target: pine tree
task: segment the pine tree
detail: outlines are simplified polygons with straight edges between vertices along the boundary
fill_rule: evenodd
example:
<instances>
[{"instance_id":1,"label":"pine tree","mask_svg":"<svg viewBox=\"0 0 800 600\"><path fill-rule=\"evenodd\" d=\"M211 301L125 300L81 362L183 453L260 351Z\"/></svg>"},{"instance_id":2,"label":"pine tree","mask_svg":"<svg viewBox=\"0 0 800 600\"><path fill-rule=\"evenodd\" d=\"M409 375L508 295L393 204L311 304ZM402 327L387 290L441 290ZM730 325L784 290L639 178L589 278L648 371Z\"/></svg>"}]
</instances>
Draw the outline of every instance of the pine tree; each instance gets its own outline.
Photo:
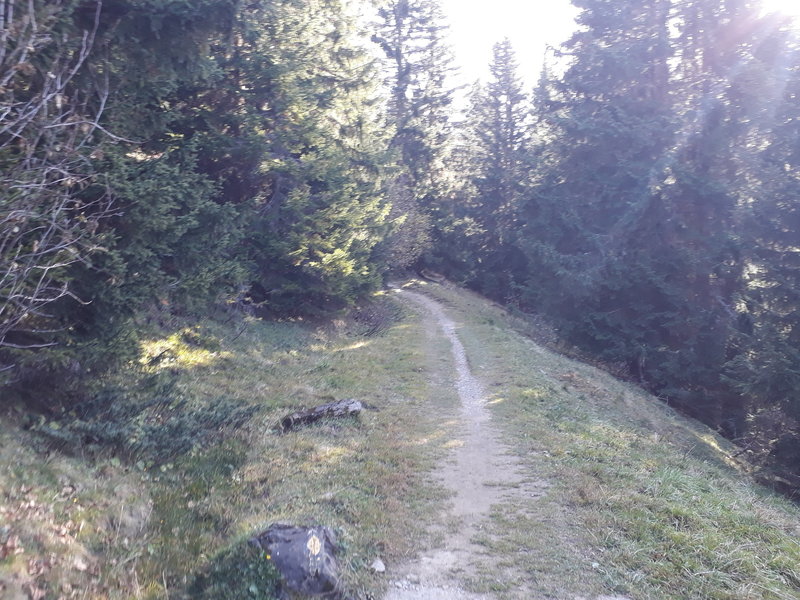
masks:
<instances>
[{"instance_id":1,"label":"pine tree","mask_svg":"<svg viewBox=\"0 0 800 600\"><path fill-rule=\"evenodd\" d=\"M639 253L634 237L641 225L652 220L654 187L659 184L665 156L672 143L668 82L669 46L667 42L668 3L664 1L610 3L592 0L574 2L582 11L577 21L584 26L560 51L569 61L563 78L540 82L536 119L537 138L535 184L523 202L524 246L530 261L531 278L527 286L526 305L556 318L571 341L605 354L605 359L630 360L644 332L653 330L657 316L647 317L652 305L635 290L648 275L650 261L658 256ZM627 271L632 263L639 273Z\"/></svg>"},{"instance_id":2,"label":"pine tree","mask_svg":"<svg viewBox=\"0 0 800 600\"><path fill-rule=\"evenodd\" d=\"M719 370L724 363L731 301L737 280L735 259L730 241L734 201L705 162L723 157L722 146L730 143L733 133L716 127L725 121L708 112L699 128L675 107L676 96L683 107L694 103L676 90L689 83L691 67L676 59L696 60L697 48L669 46L670 3L663 1L612 4L585 0L575 4L584 9L578 20L585 26L564 48L572 60L562 80L551 84L548 97L541 101L539 122L545 139L555 141L540 150L539 182L527 204L529 251L535 275L529 287L531 303L557 318L567 338L610 362L619 363L653 388L698 414L710 417L718 408ZM699 25L687 16L682 23L685 30L711 31L710 23ZM697 76L705 83L709 73Z\"/></svg>"},{"instance_id":3,"label":"pine tree","mask_svg":"<svg viewBox=\"0 0 800 600\"><path fill-rule=\"evenodd\" d=\"M103 50L91 64L87 77L101 72L111 93L102 123L117 139L95 154L96 167L103 175L84 195L107 193L113 201L114 214L100 224L104 251L94 255L89 263L71 271L79 297L89 302L81 306L61 305L62 318L74 322L70 342L94 349L83 360L104 362L135 350L132 318L148 307L181 314L200 311L240 286L245 270L233 252L241 236L240 214L219 196L218 183L203 171L200 159L203 137L210 125L195 116L194 100L222 81L210 52L211 42L229 36L234 18L233 5L226 0L204 0L190 4L161 0L141 5L114 2L104 6L99 39Z\"/></svg>"},{"instance_id":4,"label":"pine tree","mask_svg":"<svg viewBox=\"0 0 800 600\"><path fill-rule=\"evenodd\" d=\"M744 418L740 401L719 376L731 353L730 340L736 319L736 306L743 287L742 274L745 267L739 238L741 209L748 200L747 171L752 168L760 107L754 101L760 92L755 82L771 69L756 56L764 35L755 4L747 1L687 0L676 5L682 24L676 43L676 60L672 88L674 111L680 122L678 137L665 172L666 176L658 194L659 229L644 230L640 236L643 244L660 239L658 246L664 250L654 278L663 287L664 325L661 346L646 349L642 360L656 362L648 376L663 393L672 397L689 412L731 433Z\"/></svg>"},{"instance_id":5,"label":"pine tree","mask_svg":"<svg viewBox=\"0 0 800 600\"><path fill-rule=\"evenodd\" d=\"M430 247L434 227L439 228L444 217L442 206L450 191L449 172L447 165L450 134L450 112L454 90L448 85L447 78L453 70L451 54L443 38L446 30L438 0L388 0L380 5L373 41L378 44L386 56L387 86L391 88L388 110L390 125L395 130L390 145L397 156L399 171L391 186L394 204L390 218L396 224L383 252L393 267L403 268L412 264Z\"/></svg>"},{"instance_id":6,"label":"pine tree","mask_svg":"<svg viewBox=\"0 0 800 600\"><path fill-rule=\"evenodd\" d=\"M518 68L511 42L507 39L494 45L489 80L485 87L478 86L473 92L466 126L467 180L468 190L464 195L464 216L475 225L473 234L465 239L469 244L468 258L474 272L469 284L491 297L507 299L515 292L515 280L525 272L524 260L517 248L519 203L527 182L530 165L529 148L529 107L518 73Z\"/></svg>"},{"instance_id":7,"label":"pine tree","mask_svg":"<svg viewBox=\"0 0 800 600\"><path fill-rule=\"evenodd\" d=\"M797 144L800 122L800 70L796 67L800 49L800 40L790 26L777 20L769 25L771 34L756 51L756 57L772 67L770 76L750 81L751 90L762 110L756 160L752 160L748 173L751 193L741 225L741 247L746 265L746 287L738 304L738 319L734 341L735 354L726 366L725 378L742 395L736 436L747 439L750 448L762 452L757 458L771 457L797 475L800 455L800 402L796 399L800 381L800 258L797 245L800 234L800 208L796 200L800 191L800 181L797 176L800 160Z\"/></svg>"},{"instance_id":8,"label":"pine tree","mask_svg":"<svg viewBox=\"0 0 800 600\"><path fill-rule=\"evenodd\" d=\"M265 108L265 133L269 146L262 158L261 172L267 174L268 186L258 201L248 251L257 267L252 296L274 311L311 312L344 306L380 283L382 271L374 259L375 246L384 236L387 209L383 191L384 179L382 162L388 161L387 138L382 134L373 60L360 42L354 19L340 2L308 0L302 3L287 0L259 9L247 19L254 27L249 42L255 61L245 66L248 88L266 93L254 106Z\"/></svg>"},{"instance_id":9,"label":"pine tree","mask_svg":"<svg viewBox=\"0 0 800 600\"><path fill-rule=\"evenodd\" d=\"M770 68L757 55L765 34L751 4L744 1L686 0L673 4L677 34L670 45L670 3L657 1L629 6L582 0L580 22L587 27L566 45L571 61L563 79L543 86L548 95L539 100L541 134L549 143L539 149L538 185L526 204L528 250L535 275L529 289L532 304L557 318L569 339L609 361L623 363L635 376L695 415L725 429L743 416L738 398L719 376L731 353L730 338L736 317L736 302L742 290L742 248L738 238L742 207L746 205L754 170L761 107L757 100Z\"/></svg>"},{"instance_id":10,"label":"pine tree","mask_svg":"<svg viewBox=\"0 0 800 600\"><path fill-rule=\"evenodd\" d=\"M231 4L223 0L206 0L191 5L160 0L141 5L110 1L98 2L6 3L3 8L3 73L4 128L2 168L11 196L4 198L2 219L14 221L9 238L3 233L3 261L11 257L11 290L7 298L34 297L34 305L26 309L17 304L9 314L4 309L0 337L32 351L16 357L23 363L42 365L67 364L106 362L119 354L112 346L134 347L117 343L132 332L131 318L148 303L216 297L224 277L219 271L229 271L230 213L213 201L214 185L199 173L188 133L176 129L184 92L212 78L206 51L209 39L230 25ZM39 260L33 280L15 277L32 266L31 259ZM22 315L37 315L21 320L12 314L22 308ZM19 24L5 19L17 15Z\"/></svg>"}]
</instances>

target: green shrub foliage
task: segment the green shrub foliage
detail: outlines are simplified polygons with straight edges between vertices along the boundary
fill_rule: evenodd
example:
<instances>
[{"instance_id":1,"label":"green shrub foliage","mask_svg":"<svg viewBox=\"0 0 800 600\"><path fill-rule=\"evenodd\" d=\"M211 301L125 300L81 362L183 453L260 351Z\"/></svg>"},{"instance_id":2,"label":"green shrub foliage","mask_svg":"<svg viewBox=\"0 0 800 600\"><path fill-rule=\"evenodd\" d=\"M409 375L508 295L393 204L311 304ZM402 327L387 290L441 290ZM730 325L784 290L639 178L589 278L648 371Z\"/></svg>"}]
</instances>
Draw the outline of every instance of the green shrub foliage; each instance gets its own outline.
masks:
<instances>
[{"instance_id":1,"label":"green shrub foliage","mask_svg":"<svg viewBox=\"0 0 800 600\"><path fill-rule=\"evenodd\" d=\"M0 136L0 157L5 181L0 256L5 274L0 282L0 367L6 380L24 382L25 371L70 367L74 373L105 368L133 355L143 315L202 314L214 303L254 300L277 314L318 312L347 306L380 283L382 268L373 251L387 229L383 186L388 143L380 131L380 104L376 96L374 59L363 48L366 39L341 3L315 0L243 3L224 0L135 2L99 0L87 3L57 2L46 8L33 3L38 31L25 30L28 2L14 2L20 23L9 23L3 70L10 82L2 91L3 106L13 118ZM40 94L52 95L51 104L34 105ZM27 118L32 102L40 117ZM51 90L51 79L69 81Z\"/></svg>"},{"instance_id":2,"label":"green shrub foliage","mask_svg":"<svg viewBox=\"0 0 800 600\"><path fill-rule=\"evenodd\" d=\"M122 387L108 386L92 394L87 400L76 403L56 418L35 423L32 428L50 442L72 452L113 452L130 461L140 463L144 469L158 466L219 439L223 434L241 427L257 412L258 407L234 402L225 398L200 399L184 397L176 387L176 377L166 370L147 376L142 376L139 385Z\"/></svg>"},{"instance_id":3,"label":"green shrub foliage","mask_svg":"<svg viewBox=\"0 0 800 600\"><path fill-rule=\"evenodd\" d=\"M211 560L209 565L189 586L190 597L207 600L219 599L224 600L272 600L281 597L280 578L278 571L265 553L245 540L225 550Z\"/></svg>"}]
</instances>

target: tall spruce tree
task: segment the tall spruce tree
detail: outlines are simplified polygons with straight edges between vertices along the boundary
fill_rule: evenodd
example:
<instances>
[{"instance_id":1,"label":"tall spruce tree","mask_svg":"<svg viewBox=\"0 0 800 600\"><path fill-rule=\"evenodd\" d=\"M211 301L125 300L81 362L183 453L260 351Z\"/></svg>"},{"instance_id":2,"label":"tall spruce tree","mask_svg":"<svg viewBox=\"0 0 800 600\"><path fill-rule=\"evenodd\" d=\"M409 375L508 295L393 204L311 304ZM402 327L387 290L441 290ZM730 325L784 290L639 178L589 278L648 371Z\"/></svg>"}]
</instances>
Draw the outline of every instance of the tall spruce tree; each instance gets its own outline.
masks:
<instances>
[{"instance_id":1,"label":"tall spruce tree","mask_svg":"<svg viewBox=\"0 0 800 600\"><path fill-rule=\"evenodd\" d=\"M26 338L22 345L51 347L47 352L29 352L20 358L20 364L35 363L39 379L45 365L70 364L73 372L91 364L102 364L131 349L132 317L147 306L199 303L216 298L236 268L230 252L236 228L231 210L215 202L215 185L199 171L190 131L179 128L187 96L200 87L211 85L216 75L207 53L209 41L229 30L233 14L231 3L224 0L204 0L193 4L159 0L140 5L110 0L86 3L59 2L41 4L41 14L28 16L37 38L25 44L36 67L19 72L30 80L23 86L30 99L44 99L46 119L35 119L31 150L50 142L57 151L41 155L59 158L65 168L48 169L67 178L60 180L39 179L41 194L35 199L29 192L30 210L57 224L50 239L68 253L45 271L61 293L47 310L48 323L37 323L36 339ZM8 174L22 166L29 176L38 177L25 166L23 153L4 154ZM26 31L4 21L5 51L21 40L13 37ZM11 107L20 106L22 88L13 89ZM24 4L39 10L37 3L13 3L22 9ZM54 206L60 206L61 214L51 213ZM46 204L59 197L59 204Z\"/></svg>"},{"instance_id":2,"label":"tall spruce tree","mask_svg":"<svg viewBox=\"0 0 800 600\"><path fill-rule=\"evenodd\" d=\"M465 151L466 157L466 188L462 196L463 217L473 224L471 234L462 237L469 247L465 257L469 264L464 271L470 273L468 281L471 286L494 298L509 300L516 293L515 284L525 273L525 261L517 246L519 230L519 203L529 177L530 160L529 151L530 109L518 73L518 67L511 42L506 39L494 45L489 80L486 85L476 87L471 97L471 106L466 122Z\"/></svg>"},{"instance_id":3,"label":"tall spruce tree","mask_svg":"<svg viewBox=\"0 0 800 600\"><path fill-rule=\"evenodd\" d=\"M652 262L658 260L658 253L638 248L637 231L654 217L653 195L662 181L665 156L673 143L668 86L668 66L672 54L668 41L668 4L665 0L608 2L593 0L581 0L573 3L582 10L577 21L584 27L561 50L569 65L561 79L541 80L536 101L537 161L534 186L523 202L524 238L522 243L531 263L526 295L526 305L555 317L567 338L609 360L634 362L637 348L658 332L660 318L649 295L658 294L649 280Z\"/></svg>"},{"instance_id":4,"label":"tall spruce tree","mask_svg":"<svg viewBox=\"0 0 800 600\"><path fill-rule=\"evenodd\" d=\"M242 232L236 208L220 200L217 183L203 171L199 160L202 136L209 126L192 115L194 98L222 81L209 50L212 41L229 37L234 17L233 4L225 0L204 0L190 4L161 0L144 4L112 2L103 7L102 49L87 76L101 72L112 92L105 114L104 125L122 139L95 154L102 177L89 193L108 193L114 201L115 214L101 224L105 251L95 254L88 265L81 265L72 273L80 297L89 303L79 307L63 306L65 317L75 319L72 341L79 340L88 348L98 348L101 360L135 350L132 316L155 307L168 312L184 313L200 311L238 286L245 273L233 252Z\"/></svg>"},{"instance_id":5,"label":"tall spruce tree","mask_svg":"<svg viewBox=\"0 0 800 600\"><path fill-rule=\"evenodd\" d=\"M390 123L394 130L391 146L397 157L399 170L391 187L393 232L387 241L385 254L392 267L406 267L412 265L431 246L432 227L440 227L446 213L442 207L449 192L449 170L447 164L450 134L450 115L454 92L447 80L453 70L451 54L444 38L446 27L438 0L387 0L380 4L373 41L379 45L386 57L387 85L390 89L388 112Z\"/></svg>"},{"instance_id":6,"label":"tall spruce tree","mask_svg":"<svg viewBox=\"0 0 800 600\"><path fill-rule=\"evenodd\" d=\"M46 315L21 323L19 307L3 305L0 339L31 347L23 356L13 356L10 347L2 351L2 367L36 362L39 376L43 365L99 366L136 349L133 318L140 314L200 313L215 301L253 289L254 297L277 310L310 311L344 305L380 282L381 266L373 250L385 231L383 163L389 163L368 40L341 3L334 1L240 3L227 0L122 2L107 0L94 3L57 3L41 7L35 39L10 22L3 33L6 46L2 73L12 76L2 94L3 108L13 111L46 96L45 112L52 117L0 138L4 176L33 176L14 140L43 140L39 146L28 144L32 157L59 157L69 181L39 179L41 194L12 194L11 201L37 209L46 222L55 223L52 251L27 234L31 220L12 223L24 236L1 235L2 260L21 265L8 270L15 278L25 265L18 258L34 245L41 249L50 276L39 299L51 302ZM5 276L0 283L12 299L27 282ZM20 70L11 63L35 51L42 64ZM58 144L61 154L47 151L46 144ZM2 219L20 220L14 211ZM59 141L46 131L65 134Z\"/></svg>"},{"instance_id":7,"label":"tall spruce tree","mask_svg":"<svg viewBox=\"0 0 800 600\"><path fill-rule=\"evenodd\" d=\"M276 311L311 312L344 306L381 283L381 267L374 259L374 248L384 235L387 212L384 196L383 163L388 162L387 137L381 134L380 109L375 88L376 66L366 48L359 44L355 18L346 11L345 3L327 0L282 0L257 9L249 16L252 62L239 65L247 79L247 88L265 94L250 109L262 112L263 122L254 121L255 127L265 135L269 148L261 157L261 172L267 175L268 185L258 202L249 240L249 252L255 264L254 298Z\"/></svg>"},{"instance_id":8,"label":"tall spruce tree","mask_svg":"<svg viewBox=\"0 0 800 600\"><path fill-rule=\"evenodd\" d=\"M757 99L762 90L756 82L769 74L771 67L758 57L758 50L764 39L764 28L754 1L684 0L675 7L682 23L675 44L677 50L672 89L674 109L681 128L666 171L667 177L657 197L659 209L666 218L657 221L660 227L642 235L642 244L660 238L659 246L666 250L656 275L663 282L668 302L663 321L667 328L660 347L648 351L655 362L647 375L660 391L671 397L692 414L732 434L745 419L740 400L719 376L732 351L730 341L736 319L736 306L742 290L741 210L749 200L748 174L755 162L761 106Z\"/></svg>"},{"instance_id":9,"label":"tall spruce tree","mask_svg":"<svg viewBox=\"0 0 800 600\"><path fill-rule=\"evenodd\" d=\"M772 68L769 77L752 78L749 83L757 105L762 108L760 143L756 144L757 160L752 160L748 174L750 196L745 204L741 230L741 245L746 268L746 287L738 304L738 320L734 345L735 353L726 367L725 375L728 381L740 394L742 420L737 423L736 436L745 439L755 458L775 460L796 475L800 475L800 407L797 394L800 384L800 258L797 245L800 234L800 207L797 202L800 192L800 150L796 141L800 135L800 72L797 61L800 51L800 39L789 23L776 19L766 22L772 33L756 51L756 56Z\"/></svg>"},{"instance_id":10,"label":"tall spruce tree","mask_svg":"<svg viewBox=\"0 0 800 600\"><path fill-rule=\"evenodd\" d=\"M563 78L540 87L548 94L539 100L539 125L547 144L541 148L538 184L526 204L528 251L532 261L531 304L556 317L569 339L608 361L621 362L637 377L697 416L724 429L743 419L740 400L719 376L731 353L730 338L742 285L741 211L751 192L762 106L757 100L771 67L757 55L766 31L753 3L744 1L684 0L679 2L609 3L584 0L574 3L584 10L578 20L585 26L564 48L571 61Z\"/></svg>"}]
</instances>

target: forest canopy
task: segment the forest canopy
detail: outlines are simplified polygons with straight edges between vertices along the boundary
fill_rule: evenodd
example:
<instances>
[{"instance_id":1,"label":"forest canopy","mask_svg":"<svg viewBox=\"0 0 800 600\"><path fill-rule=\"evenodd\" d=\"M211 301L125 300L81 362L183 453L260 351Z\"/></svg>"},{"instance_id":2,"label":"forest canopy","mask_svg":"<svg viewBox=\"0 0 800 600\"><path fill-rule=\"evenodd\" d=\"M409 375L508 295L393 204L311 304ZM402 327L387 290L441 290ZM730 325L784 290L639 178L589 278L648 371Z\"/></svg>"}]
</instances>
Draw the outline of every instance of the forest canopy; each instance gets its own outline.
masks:
<instances>
[{"instance_id":1,"label":"forest canopy","mask_svg":"<svg viewBox=\"0 0 800 600\"><path fill-rule=\"evenodd\" d=\"M755 458L785 465L784 476L800 478L800 62L798 23L756 0L575 0L577 32L550 56L534 89L527 89L511 43L499 39L490 58L489 78L470 89L466 109L457 107L445 18L436 0L195 0L3 0L0 11L0 386L19 389L45 377L84 379L134 356L141 322L157 323L167 315L198 317L220 306L278 317L328 314L348 308L382 286L389 274L427 267L522 312L546 318L569 348L642 385L741 444Z\"/></svg>"}]
</instances>

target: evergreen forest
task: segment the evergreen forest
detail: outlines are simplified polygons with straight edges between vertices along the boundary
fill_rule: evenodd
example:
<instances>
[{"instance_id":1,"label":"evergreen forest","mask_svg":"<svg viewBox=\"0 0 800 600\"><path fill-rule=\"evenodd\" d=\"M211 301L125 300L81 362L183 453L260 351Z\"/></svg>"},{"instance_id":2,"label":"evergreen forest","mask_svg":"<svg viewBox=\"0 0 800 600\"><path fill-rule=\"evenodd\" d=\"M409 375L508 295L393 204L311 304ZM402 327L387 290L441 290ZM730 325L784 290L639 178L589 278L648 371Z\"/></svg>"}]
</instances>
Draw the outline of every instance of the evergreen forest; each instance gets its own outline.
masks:
<instances>
[{"instance_id":1,"label":"evergreen forest","mask_svg":"<svg viewBox=\"0 0 800 600\"><path fill-rule=\"evenodd\" d=\"M467 90L455 89L445 16L434 0L0 0L0 393L46 413L83 398L92 379L136 357L142 330L182 318L243 312L271 319L309 319L340 315L402 273L433 271L535 320L557 336L559 348L636 383L730 438L784 490L800 490L800 27L788 17L764 11L759 0L571 0L579 10L576 33L549 53L541 74L521 73L510 41L498 39L489 62L489 77Z\"/></svg>"}]
</instances>

